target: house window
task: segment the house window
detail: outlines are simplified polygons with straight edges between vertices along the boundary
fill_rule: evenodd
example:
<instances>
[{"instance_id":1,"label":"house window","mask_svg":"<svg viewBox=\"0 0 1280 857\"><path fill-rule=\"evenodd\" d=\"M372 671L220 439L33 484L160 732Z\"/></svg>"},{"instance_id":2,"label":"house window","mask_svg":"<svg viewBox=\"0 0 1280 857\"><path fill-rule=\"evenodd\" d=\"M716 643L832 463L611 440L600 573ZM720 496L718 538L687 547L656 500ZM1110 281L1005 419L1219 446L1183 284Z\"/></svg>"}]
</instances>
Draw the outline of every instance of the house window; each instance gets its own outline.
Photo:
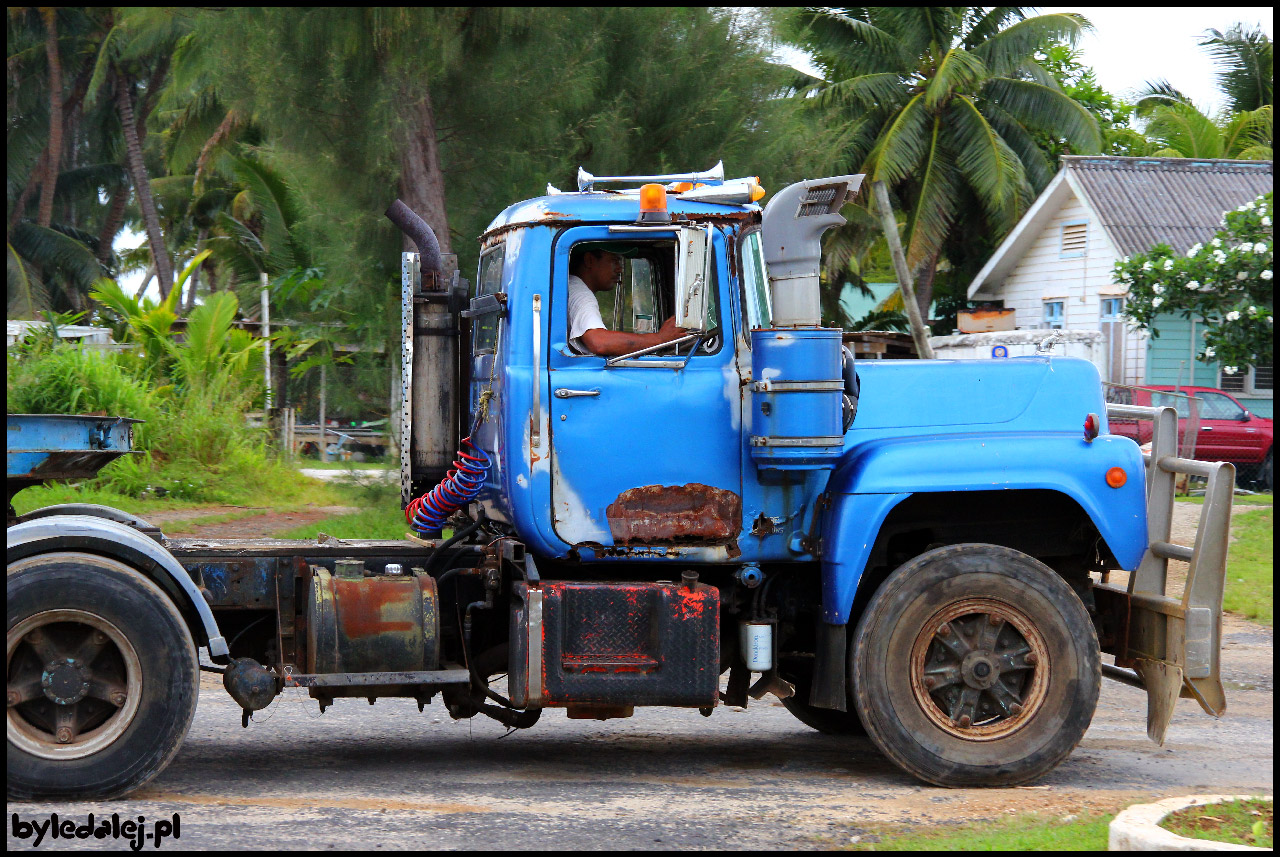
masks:
<instances>
[{"instance_id":1,"label":"house window","mask_svg":"<svg viewBox=\"0 0 1280 857\"><path fill-rule=\"evenodd\" d=\"M1106 322L1113 322L1122 321L1123 302L1123 298L1103 298L1101 301L1101 321Z\"/></svg>"},{"instance_id":2,"label":"house window","mask_svg":"<svg viewBox=\"0 0 1280 857\"><path fill-rule=\"evenodd\" d=\"M1087 249L1087 221L1074 221L1063 224L1061 231L1060 258L1076 258L1085 256Z\"/></svg>"},{"instance_id":3,"label":"house window","mask_svg":"<svg viewBox=\"0 0 1280 857\"><path fill-rule=\"evenodd\" d=\"M1057 301L1044 301L1044 318L1043 327L1047 329L1062 329L1064 326L1064 301L1059 300Z\"/></svg>"},{"instance_id":4,"label":"house window","mask_svg":"<svg viewBox=\"0 0 1280 857\"><path fill-rule=\"evenodd\" d=\"M1240 371L1234 374L1228 374L1219 369L1219 388L1228 392L1270 398L1273 394L1273 365L1268 365L1256 367L1248 367L1246 371Z\"/></svg>"}]
</instances>

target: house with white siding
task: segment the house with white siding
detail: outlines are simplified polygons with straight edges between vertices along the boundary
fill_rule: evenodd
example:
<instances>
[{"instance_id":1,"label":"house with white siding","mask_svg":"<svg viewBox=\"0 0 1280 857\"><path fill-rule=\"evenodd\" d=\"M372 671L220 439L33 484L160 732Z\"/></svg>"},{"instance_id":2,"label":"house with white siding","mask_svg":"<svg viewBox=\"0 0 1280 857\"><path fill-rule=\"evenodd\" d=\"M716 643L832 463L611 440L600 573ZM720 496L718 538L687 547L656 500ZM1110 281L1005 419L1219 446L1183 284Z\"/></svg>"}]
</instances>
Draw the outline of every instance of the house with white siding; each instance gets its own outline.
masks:
<instances>
[{"instance_id":1,"label":"house with white siding","mask_svg":"<svg viewBox=\"0 0 1280 857\"><path fill-rule=\"evenodd\" d=\"M1157 338L1129 329L1123 317L1125 287L1114 283L1114 262L1164 243L1181 253L1197 242L1206 244L1220 227L1222 214L1273 189L1273 170L1271 161L1065 156L1062 168L970 284L967 297L974 302L991 302L1016 311L1016 327L1023 330L1050 329L1102 331L1103 341L1095 359L1104 381L1125 385L1178 384L1225 387L1261 416L1272 415L1271 367L1251 367L1247 374L1223 377L1218 366L1195 360L1198 338L1195 321L1171 315L1156 318Z\"/></svg>"}]
</instances>

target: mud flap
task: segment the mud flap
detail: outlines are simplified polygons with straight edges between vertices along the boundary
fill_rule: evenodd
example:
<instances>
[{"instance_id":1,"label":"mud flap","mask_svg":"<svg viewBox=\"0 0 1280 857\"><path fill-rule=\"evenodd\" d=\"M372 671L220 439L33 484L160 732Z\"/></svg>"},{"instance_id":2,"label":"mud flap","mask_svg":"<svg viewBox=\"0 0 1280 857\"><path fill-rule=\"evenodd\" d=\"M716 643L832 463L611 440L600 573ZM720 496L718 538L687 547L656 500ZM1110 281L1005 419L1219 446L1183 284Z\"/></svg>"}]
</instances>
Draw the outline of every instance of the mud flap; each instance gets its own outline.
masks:
<instances>
[{"instance_id":1,"label":"mud flap","mask_svg":"<svg viewBox=\"0 0 1280 857\"><path fill-rule=\"evenodd\" d=\"M1146 688L1148 696L1148 737L1162 745L1179 698L1194 698L1205 712L1219 718L1227 708L1220 674L1222 607L1235 468L1230 463L1210 463L1176 457L1177 423L1174 408L1108 407L1109 415L1155 419L1152 448L1147 470L1148 548L1126 589L1101 583L1094 590L1100 620L1102 651L1116 655L1116 669L1107 674ZM1193 548L1170 543L1176 474L1206 477L1208 481ZM1167 594L1168 560L1185 560L1189 565L1187 581L1180 599ZM1137 676L1123 677L1124 668L1133 669Z\"/></svg>"}]
</instances>

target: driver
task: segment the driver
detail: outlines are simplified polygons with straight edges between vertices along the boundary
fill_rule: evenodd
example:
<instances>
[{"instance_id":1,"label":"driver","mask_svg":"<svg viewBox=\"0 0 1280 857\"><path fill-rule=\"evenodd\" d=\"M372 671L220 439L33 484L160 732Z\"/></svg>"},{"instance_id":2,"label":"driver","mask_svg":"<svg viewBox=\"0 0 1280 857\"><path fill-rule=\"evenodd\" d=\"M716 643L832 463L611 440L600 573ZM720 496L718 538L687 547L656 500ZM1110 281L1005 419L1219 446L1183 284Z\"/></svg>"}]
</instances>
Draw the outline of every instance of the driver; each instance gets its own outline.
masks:
<instances>
[{"instance_id":1,"label":"driver","mask_svg":"<svg viewBox=\"0 0 1280 857\"><path fill-rule=\"evenodd\" d=\"M636 333L608 330L603 323L595 293L612 290L623 273L623 261L621 256L606 250L585 247L575 249L571 252L568 281L569 343L580 354L593 354L601 356L618 356L675 340L687 334L685 330L675 327L674 317L668 318L655 333Z\"/></svg>"}]
</instances>

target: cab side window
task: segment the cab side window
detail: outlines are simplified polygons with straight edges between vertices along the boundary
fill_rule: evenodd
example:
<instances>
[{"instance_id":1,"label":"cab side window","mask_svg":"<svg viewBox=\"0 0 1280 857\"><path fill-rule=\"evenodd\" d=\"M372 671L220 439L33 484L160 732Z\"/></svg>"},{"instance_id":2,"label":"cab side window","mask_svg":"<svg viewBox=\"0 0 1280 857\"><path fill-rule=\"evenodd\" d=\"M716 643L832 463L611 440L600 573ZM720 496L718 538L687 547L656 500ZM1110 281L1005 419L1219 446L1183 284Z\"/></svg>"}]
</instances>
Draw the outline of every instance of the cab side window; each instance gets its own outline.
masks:
<instances>
[{"instance_id":1,"label":"cab side window","mask_svg":"<svg viewBox=\"0 0 1280 857\"><path fill-rule=\"evenodd\" d=\"M771 311L770 296L764 262L760 233L756 231L744 236L741 245L742 273L742 288L748 329L767 327L771 322Z\"/></svg>"},{"instance_id":2,"label":"cab side window","mask_svg":"<svg viewBox=\"0 0 1280 857\"><path fill-rule=\"evenodd\" d=\"M495 294L501 291L505 245L501 244L484 252L480 260L478 274L472 298ZM496 348L500 312L489 312L473 317L473 354L494 352Z\"/></svg>"}]
</instances>

